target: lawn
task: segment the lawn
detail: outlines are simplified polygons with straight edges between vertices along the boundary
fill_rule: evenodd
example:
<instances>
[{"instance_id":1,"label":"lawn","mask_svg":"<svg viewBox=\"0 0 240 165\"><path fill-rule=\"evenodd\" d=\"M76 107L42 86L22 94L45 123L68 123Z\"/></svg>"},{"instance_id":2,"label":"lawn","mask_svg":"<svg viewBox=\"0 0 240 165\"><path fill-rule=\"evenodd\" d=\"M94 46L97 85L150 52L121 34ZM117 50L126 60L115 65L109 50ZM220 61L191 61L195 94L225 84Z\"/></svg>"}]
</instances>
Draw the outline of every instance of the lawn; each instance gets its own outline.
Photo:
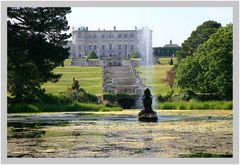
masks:
<instances>
[{"instance_id":1,"label":"lawn","mask_svg":"<svg viewBox=\"0 0 240 165\"><path fill-rule=\"evenodd\" d=\"M102 95L102 68L100 67L84 67L74 66L70 66L71 61L72 60L68 59L64 62L65 66L63 67L57 67L54 71L55 73L59 73L63 75L57 83L47 82L42 87L46 89L46 92L51 93L56 95L60 92L66 91L69 87L71 87L73 77L80 82L80 87L84 88L86 91L92 94L99 95L97 96Z\"/></svg>"},{"instance_id":2,"label":"lawn","mask_svg":"<svg viewBox=\"0 0 240 165\"><path fill-rule=\"evenodd\" d=\"M162 57L158 58L160 63L163 65L170 65L168 63L171 58L170 57ZM173 60L173 64L176 64L177 61L175 57L172 58Z\"/></svg>"},{"instance_id":3,"label":"lawn","mask_svg":"<svg viewBox=\"0 0 240 165\"><path fill-rule=\"evenodd\" d=\"M146 66L139 66L141 67L137 68L138 72L139 70L140 76L143 80L144 84L149 87L150 87L151 92L156 95L160 95L158 94L164 95L168 92L170 91L170 87L165 83L163 81L164 78L166 78L166 74L168 70L173 66L170 65L153 65L155 66L150 66L147 70Z\"/></svg>"}]
</instances>

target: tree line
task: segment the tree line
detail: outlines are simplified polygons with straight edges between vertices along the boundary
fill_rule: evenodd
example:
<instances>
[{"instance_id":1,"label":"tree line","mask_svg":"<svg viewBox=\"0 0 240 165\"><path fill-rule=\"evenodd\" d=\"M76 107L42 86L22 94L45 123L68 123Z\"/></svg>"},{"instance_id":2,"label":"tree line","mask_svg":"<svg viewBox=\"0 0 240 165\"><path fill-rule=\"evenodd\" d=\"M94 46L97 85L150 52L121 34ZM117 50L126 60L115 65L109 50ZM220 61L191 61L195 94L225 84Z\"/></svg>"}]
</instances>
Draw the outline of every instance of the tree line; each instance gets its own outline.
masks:
<instances>
[{"instance_id":1,"label":"tree line","mask_svg":"<svg viewBox=\"0 0 240 165\"><path fill-rule=\"evenodd\" d=\"M221 26L221 24L215 21L207 21L200 25L191 33L190 37L185 40L182 44L181 50L177 51L176 55L178 63L174 67L175 74L176 80L175 80L177 85L182 91L186 91L194 93L198 93L213 94L217 95L220 99L227 100L232 100L233 68L232 70L233 64L233 25L229 24L224 27Z\"/></svg>"}]
</instances>

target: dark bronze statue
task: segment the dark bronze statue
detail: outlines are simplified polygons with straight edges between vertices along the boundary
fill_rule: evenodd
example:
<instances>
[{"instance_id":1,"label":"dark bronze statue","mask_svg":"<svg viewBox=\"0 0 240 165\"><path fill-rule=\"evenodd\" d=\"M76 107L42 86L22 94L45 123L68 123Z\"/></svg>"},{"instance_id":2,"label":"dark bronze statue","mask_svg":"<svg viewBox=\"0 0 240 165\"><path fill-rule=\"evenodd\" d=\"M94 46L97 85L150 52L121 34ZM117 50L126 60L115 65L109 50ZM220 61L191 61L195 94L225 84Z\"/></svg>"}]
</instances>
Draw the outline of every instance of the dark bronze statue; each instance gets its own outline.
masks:
<instances>
[{"instance_id":1,"label":"dark bronze statue","mask_svg":"<svg viewBox=\"0 0 240 165\"><path fill-rule=\"evenodd\" d=\"M140 111L138 115L138 119L141 121L150 122L157 122L158 120L157 114L154 110L153 112L152 105L152 96L150 90L147 88L144 92L144 94L142 98L144 107L144 109Z\"/></svg>"},{"instance_id":2,"label":"dark bronze statue","mask_svg":"<svg viewBox=\"0 0 240 165\"><path fill-rule=\"evenodd\" d=\"M144 92L144 94L142 98L144 107L144 110L147 112L152 112L153 111L152 108L152 96L150 90L147 88Z\"/></svg>"}]
</instances>

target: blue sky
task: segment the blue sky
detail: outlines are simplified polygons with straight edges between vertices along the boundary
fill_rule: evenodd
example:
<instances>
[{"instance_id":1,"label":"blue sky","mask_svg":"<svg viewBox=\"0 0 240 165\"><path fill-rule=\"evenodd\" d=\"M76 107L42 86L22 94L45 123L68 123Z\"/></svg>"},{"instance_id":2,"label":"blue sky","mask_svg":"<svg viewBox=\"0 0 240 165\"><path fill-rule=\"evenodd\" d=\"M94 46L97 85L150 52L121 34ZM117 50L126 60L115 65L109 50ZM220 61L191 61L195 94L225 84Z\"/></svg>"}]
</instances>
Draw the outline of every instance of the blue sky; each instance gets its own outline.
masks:
<instances>
[{"instance_id":1,"label":"blue sky","mask_svg":"<svg viewBox=\"0 0 240 165\"><path fill-rule=\"evenodd\" d=\"M73 25L76 28L80 26L88 26L88 30L96 30L99 28L101 29L112 30L115 25L117 29L126 30L133 30L135 26L139 27L148 26L153 32L153 46L162 46L166 44L171 40L175 43L179 45L186 39L190 36L191 32L196 29L197 26L208 20L214 20L220 23L224 26L229 23L232 23L232 16L233 12L232 8L228 7L73 7L71 13L67 15L68 22L71 30Z\"/></svg>"}]
</instances>

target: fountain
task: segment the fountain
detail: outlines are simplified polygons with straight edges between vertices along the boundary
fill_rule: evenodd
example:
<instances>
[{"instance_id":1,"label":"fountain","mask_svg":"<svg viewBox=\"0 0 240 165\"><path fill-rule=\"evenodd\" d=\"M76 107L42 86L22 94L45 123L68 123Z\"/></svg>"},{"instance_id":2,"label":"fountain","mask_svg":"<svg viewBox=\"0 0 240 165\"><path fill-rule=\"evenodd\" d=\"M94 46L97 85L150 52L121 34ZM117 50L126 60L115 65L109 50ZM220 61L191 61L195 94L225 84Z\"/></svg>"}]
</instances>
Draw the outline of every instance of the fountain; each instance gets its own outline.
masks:
<instances>
[{"instance_id":1,"label":"fountain","mask_svg":"<svg viewBox=\"0 0 240 165\"><path fill-rule=\"evenodd\" d=\"M155 62L155 60L153 56L152 47L152 32L148 27L143 27L139 36L140 44L140 53L142 57L142 63L145 67L146 76L145 85L149 84L153 84L153 82L150 82L154 79L153 78L149 76L152 75L148 73L154 73L154 68L153 66ZM157 113L152 110L152 103L154 107L155 105L156 107L156 101L151 94L150 90L148 89L150 88L153 93L154 93L153 89L152 89L149 87L147 87L147 89L143 92L144 89L142 89L142 93L143 97L142 99L143 101L144 109L138 114L139 120L145 121L143 120L150 121L156 121L158 120L157 115ZM144 92L144 96L143 94Z\"/></svg>"},{"instance_id":2,"label":"fountain","mask_svg":"<svg viewBox=\"0 0 240 165\"><path fill-rule=\"evenodd\" d=\"M157 114L154 110L153 112L152 105L152 96L150 90L147 88L144 92L144 94L142 98L144 107L144 109L139 112L138 117L139 121L150 122L157 122L158 120Z\"/></svg>"}]
</instances>

